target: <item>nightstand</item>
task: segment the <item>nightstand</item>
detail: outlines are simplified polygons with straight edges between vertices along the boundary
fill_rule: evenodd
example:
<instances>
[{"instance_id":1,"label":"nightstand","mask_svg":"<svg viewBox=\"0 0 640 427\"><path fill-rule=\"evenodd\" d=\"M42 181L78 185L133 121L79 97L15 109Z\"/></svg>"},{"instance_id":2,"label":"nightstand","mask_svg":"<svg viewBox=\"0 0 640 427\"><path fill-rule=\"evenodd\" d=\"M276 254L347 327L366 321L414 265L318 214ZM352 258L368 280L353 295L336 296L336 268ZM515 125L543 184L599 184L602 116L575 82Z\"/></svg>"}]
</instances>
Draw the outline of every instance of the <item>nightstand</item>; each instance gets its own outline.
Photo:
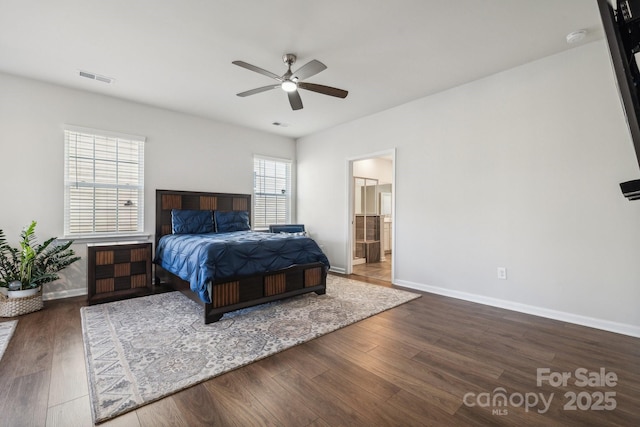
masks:
<instances>
[{"instance_id":1,"label":"nightstand","mask_svg":"<svg viewBox=\"0 0 640 427\"><path fill-rule=\"evenodd\" d=\"M87 244L87 255L88 261L87 270L88 304L94 304L150 294L152 290L152 246L151 242L126 241L128 242L116 242Z\"/></svg>"}]
</instances>

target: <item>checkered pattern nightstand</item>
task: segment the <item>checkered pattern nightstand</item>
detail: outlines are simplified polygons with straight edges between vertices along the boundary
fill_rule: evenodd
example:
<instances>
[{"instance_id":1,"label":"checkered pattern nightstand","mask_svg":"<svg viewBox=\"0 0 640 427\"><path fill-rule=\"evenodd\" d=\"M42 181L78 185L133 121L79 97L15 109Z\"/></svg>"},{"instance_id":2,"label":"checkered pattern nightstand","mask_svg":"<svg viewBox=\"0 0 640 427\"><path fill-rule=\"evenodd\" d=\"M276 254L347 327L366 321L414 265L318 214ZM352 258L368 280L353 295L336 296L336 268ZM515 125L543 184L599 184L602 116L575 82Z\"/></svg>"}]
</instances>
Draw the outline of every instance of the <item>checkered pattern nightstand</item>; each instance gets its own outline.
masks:
<instances>
[{"instance_id":1,"label":"checkered pattern nightstand","mask_svg":"<svg viewBox=\"0 0 640 427\"><path fill-rule=\"evenodd\" d=\"M152 285L151 259L152 255L152 242L113 242L111 243L89 244L87 250L88 264L87 271L88 303L92 304L128 298L134 296L146 295L150 293Z\"/></svg>"}]
</instances>

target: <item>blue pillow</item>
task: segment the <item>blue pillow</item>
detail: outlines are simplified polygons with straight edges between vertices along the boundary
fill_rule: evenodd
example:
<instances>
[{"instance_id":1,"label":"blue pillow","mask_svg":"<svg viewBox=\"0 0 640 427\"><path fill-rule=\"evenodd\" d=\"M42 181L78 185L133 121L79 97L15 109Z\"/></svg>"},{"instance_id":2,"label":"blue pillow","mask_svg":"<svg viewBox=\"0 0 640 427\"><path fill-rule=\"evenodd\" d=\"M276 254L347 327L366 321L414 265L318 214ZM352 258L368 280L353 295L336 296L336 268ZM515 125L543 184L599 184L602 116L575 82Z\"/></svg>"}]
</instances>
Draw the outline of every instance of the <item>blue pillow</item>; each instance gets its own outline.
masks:
<instances>
[{"instance_id":1,"label":"blue pillow","mask_svg":"<svg viewBox=\"0 0 640 427\"><path fill-rule=\"evenodd\" d=\"M171 213L172 217L172 234L192 234L209 233L214 232L213 211L209 210L184 210L172 209Z\"/></svg>"},{"instance_id":2,"label":"blue pillow","mask_svg":"<svg viewBox=\"0 0 640 427\"><path fill-rule=\"evenodd\" d=\"M249 217L248 211L214 211L217 232L224 232L243 231L250 230Z\"/></svg>"}]
</instances>

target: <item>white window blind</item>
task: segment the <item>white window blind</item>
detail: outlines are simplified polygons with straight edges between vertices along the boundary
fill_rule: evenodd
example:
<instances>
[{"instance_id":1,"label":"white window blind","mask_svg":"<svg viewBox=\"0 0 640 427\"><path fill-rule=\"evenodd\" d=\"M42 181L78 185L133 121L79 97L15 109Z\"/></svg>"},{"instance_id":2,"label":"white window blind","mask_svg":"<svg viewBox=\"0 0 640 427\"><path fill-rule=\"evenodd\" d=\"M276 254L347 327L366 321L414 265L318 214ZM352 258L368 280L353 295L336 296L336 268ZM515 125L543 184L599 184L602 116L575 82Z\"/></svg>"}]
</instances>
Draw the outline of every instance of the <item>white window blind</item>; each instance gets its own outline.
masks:
<instances>
[{"instance_id":1,"label":"white window blind","mask_svg":"<svg viewBox=\"0 0 640 427\"><path fill-rule=\"evenodd\" d=\"M254 228L265 228L272 224L285 224L290 223L291 197L291 161L283 159L272 159L258 156L254 156L254 205L253 209L254 215Z\"/></svg>"},{"instance_id":2,"label":"white window blind","mask_svg":"<svg viewBox=\"0 0 640 427\"><path fill-rule=\"evenodd\" d=\"M144 231L144 137L116 134L110 132L78 128L66 128L65 133L65 236L85 236L130 234Z\"/></svg>"}]
</instances>

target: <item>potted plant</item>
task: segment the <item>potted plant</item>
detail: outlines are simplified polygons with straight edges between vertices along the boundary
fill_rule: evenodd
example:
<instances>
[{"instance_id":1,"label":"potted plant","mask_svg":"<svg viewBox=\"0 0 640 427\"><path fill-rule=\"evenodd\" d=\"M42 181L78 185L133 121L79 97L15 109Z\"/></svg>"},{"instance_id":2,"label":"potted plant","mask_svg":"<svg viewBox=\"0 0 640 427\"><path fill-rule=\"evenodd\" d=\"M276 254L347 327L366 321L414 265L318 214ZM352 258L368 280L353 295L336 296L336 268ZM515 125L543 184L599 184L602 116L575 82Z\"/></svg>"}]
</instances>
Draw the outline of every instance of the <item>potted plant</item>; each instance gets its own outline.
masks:
<instances>
[{"instance_id":1,"label":"potted plant","mask_svg":"<svg viewBox=\"0 0 640 427\"><path fill-rule=\"evenodd\" d=\"M59 279L58 272L80 259L70 247L73 241L69 241L63 244L58 245L55 238L51 238L38 245L35 233L36 221L32 221L30 225L22 230L20 237L20 248L10 246L7 241L3 230L0 228L0 289L5 296L4 300L0 298L0 303L12 298L26 298L31 296L25 295L25 291L39 297L39 309L42 308L41 295L41 289L42 285Z\"/></svg>"}]
</instances>

